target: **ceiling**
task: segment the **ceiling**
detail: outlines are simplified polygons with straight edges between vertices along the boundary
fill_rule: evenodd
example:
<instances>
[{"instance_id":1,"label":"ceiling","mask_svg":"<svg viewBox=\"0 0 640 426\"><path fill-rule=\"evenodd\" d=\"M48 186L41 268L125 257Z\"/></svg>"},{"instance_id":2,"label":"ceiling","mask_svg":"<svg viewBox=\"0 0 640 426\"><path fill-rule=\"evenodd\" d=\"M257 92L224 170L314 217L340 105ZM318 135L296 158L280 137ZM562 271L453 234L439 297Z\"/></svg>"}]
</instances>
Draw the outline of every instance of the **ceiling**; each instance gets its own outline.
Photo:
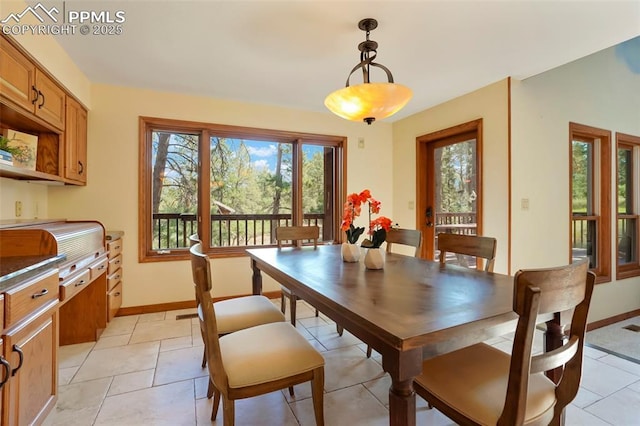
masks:
<instances>
[{"instance_id":1,"label":"ceiling","mask_svg":"<svg viewBox=\"0 0 640 426\"><path fill-rule=\"evenodd\" d=\"M123 34L108 36L58 35L57 40L92 82L136 87L326 112L323 102L327 94L344 86L350 70L359 60L358 43L364 40L366 34L357 28L358 20L367 17L377 18L379 24L370 37L379 43L377 62L390 68L396 81L413 89L414 97L405 108L389 120L401 118L508 77L524 79L640 35L640 1L521 0L359 1L185 1L94 1L66 1L66 9L125 11L126 21L122 24ZM384 75L373 70L371 81L384 81ZM354 73L351 83L362 83L361 74Z\"/></svg>"}]
</instances>

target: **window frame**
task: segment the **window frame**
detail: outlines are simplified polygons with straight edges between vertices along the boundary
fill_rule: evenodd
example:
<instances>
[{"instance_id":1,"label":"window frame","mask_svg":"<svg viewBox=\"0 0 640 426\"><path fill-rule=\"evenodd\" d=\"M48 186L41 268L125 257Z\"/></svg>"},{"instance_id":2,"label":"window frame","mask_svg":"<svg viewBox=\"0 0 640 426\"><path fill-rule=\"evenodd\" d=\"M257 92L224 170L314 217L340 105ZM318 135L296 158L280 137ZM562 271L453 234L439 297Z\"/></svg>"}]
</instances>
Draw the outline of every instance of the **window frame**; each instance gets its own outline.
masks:
<instances>
[{"instance_id":1,"label":"window frame","mask_svg":"<svg viewBox=\"0 0 640 426\"><path fill-rule=\"evenodd\" d=\"M611 131L581 124L570 122L569 127L569 249L569 262L573 264L573 225L576 220L585 220L596 221L596 266L590 269L596 274L596 283L611 282L611 212L612 208L611 187L612 168L611 163L612 140ZM593 203L593 215L573 215L573 142L577 140L593 144L592 174L594 174Z\"/></svg>"},{"instance_id":2,"label":"window frame","mask_svg":"<svg viewBox=\"0 0 640 426\"><path fill-rule=\"evenodd\" d=\"M640 276L640 184L633 185L631 193L632 195L632 213L619 214L618 209L619 200L618 198L617 183L619 172L618 152L621 148L626 149L631 149L632 157L631 169L632 173L631 183L640 182L640 137L618 132L616 132L616 197L615 203L616 223L615 230L616 234L616 279L622 279ZM618 259L619 235L618 219L635 219L636 227L636 238L635 243L636 263L632 263L620 264Z\"/></svg>"},{"instance_id":3,"label":"window frame","mask_svg":"<svg viewBox=\"0 0 640 426\"><path fill-rule=\"evenodd\" d=\"M198 233L203 243L203 250L211 257L220 258L246 256L246 249L254 246L209 247L211 227L210 221L203 221L202 217L209 217L210 194L209 187L201 184L204 176L209 182L210 168L210 136L243 139L261 140L293 144L293 177L299 184L294 185L292 196L292 224L297 225L302 224L303 212L301 187L302 169L299 165L303 145L319 145L335 148L335 165L333 173L333 234L337 242L342 239L339 220L346 195L346 159L347 137L218 124L151 117L139 116L139 183L138 194L139 202L138 217L139 259L140 263L181 260L188 260L189 253L187 248L172 249L168 252L151 249L153 238L151 209L152 205L151 183L153 170L152 160L152 131L165 131L198 134L200 138L198 158L198 209L197 213ZM258 247L269 247L267 244Z\"/></svg>"}]
</instances>

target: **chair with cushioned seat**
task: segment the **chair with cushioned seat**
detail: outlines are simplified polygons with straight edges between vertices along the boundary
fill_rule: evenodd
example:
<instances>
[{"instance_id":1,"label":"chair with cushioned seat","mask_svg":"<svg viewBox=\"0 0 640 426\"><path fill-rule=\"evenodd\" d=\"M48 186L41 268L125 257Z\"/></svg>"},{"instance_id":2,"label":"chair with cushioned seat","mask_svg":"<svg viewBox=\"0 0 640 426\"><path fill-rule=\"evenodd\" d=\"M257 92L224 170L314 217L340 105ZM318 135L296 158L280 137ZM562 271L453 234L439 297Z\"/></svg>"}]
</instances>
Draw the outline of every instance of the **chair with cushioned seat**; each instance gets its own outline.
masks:
<instances>
[{"instance_id":1,"label":"chair with cushioned seat","mask_svg":"<svg viewBox=\"0 0 640 426\"><path fill-rule=\"evenodd\" d=\"M291 241L293 245L300 247L302 241L312 241L315 249L317 246L317 241L319 237L319 226L283 226L275 228L275 237L279 248L281 249L284 241ZM302 300L288 288L281 285L281 311L284 315L286 311L286 299L289 299L290 311L290 320L292 325L296 326L296 309L297 301ZM319 316L319 310L315 309L315 317Z\"/></svg>"},{"instance_id":2,"label":"chair with cushioned seat","mask_svg":"<svg viewBox=\"0 0 640 426\"><path fill-rule=\"evenodd\" d=\"M466 256L471 256L476 258L476 267L478 270L477 258L481 258L485 260L484 272L492 272L494 267L497 242L495 238L482 236L444 233L440 233L437 237L438 241L438 250L440 251L439 260L443 265L446 261L446 253L455 253L460 266L469 267Z\"/></svg>"},{"instance_id":3,"label":"chair with cushioned seat","mask_svg":"<svg viewBox=\"0 0 640 426\"><path fill-rule=\"evenodd\" d=\"M198 298L201 302L198 310L200 323L206 342L210 381L214 388L214 397L211 420L215 420L221 397L223 402L224 425L229 426L234 425L235 415L235 400L261 395L309 381L311 382L312 396L316 425L323 425L324 358L293 326L283 321L259 325L222 336L218 324L219 315L216 304L212 303L209 293L211 286L211 275L209 259L202 253L200 243L190 247L192 272Z\"/></svg>"},{"instance_id":4,"label":"chair with cushioned seat","mask_svg":"<svg viewBox=\"0 0 640 426\"><path fill-rule=\"evenodd\" d=\"M582 370L583 350L588 311L596 275L589 271L586 261L566 266L546 269L518 271L514 278L514 293L513 310L519 315L511 355L484 343L478 344L423 361L423 373L414 379L414 388L417 394L458 424L509 425L558 425L562 423L563 410L575 397L578 391ZM537 315L563 312L574 310L567 339L560 348L539 355L531 356ZM544 372L563 367L562 375L557 385L545 376Z\"/></svg>"}]
</instances>

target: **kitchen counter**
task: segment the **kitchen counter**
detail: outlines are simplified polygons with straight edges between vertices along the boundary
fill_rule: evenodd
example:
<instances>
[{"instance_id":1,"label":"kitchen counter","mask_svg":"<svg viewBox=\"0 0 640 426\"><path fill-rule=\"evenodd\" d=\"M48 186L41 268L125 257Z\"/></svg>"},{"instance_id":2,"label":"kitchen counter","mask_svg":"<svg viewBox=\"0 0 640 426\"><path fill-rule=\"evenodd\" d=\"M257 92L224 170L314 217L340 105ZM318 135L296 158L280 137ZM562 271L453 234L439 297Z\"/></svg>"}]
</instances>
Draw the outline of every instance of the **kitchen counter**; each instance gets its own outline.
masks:
<instances>
[{"instance_id":1,"label":"kitchen counter","mask_svg":"<svg viewBox=\"0 0 640 426\"><path fill-rule=\"evenodd\" d=\"M3 292L17 284L29 278L49 269L54 268L66 260L66 255L44 255L22 256L0 257L0 292Z\"/></svg>"}]
</instances>

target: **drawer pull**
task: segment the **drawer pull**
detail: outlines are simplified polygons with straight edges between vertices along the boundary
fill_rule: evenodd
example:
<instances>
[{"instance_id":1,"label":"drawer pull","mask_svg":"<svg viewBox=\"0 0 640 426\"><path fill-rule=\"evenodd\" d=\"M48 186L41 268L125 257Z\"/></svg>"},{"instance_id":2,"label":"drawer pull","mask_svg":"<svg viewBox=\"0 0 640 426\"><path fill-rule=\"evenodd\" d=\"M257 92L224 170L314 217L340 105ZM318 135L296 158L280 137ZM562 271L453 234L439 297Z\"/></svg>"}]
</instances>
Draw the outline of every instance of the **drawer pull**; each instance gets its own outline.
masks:
<instances>
[{"instance_id":1,"label":"drawer pull","mask_svg":"<svg viewBox=\"0 0 640 426\"><path fill-rule=\"evenodd\" d=\"M121 277L121 275L119 274L115 276L114 275L114 280L119 280Z\"/></svg>"},{"instance_id":2,"label":"drawer pull","mask_svg":"<svg viewBox=\"0 0 640 426\"><path fill-rule=\"evenodd\" d=\"M86 283L84 279L82 279L77 282L76 282L74 286L77 287L85 284Z\"/></svg>"},{"instance_id":3,"label":"drawer pull","mask_svg":"<svg viewBox=\"0 0 640 426\"><path fill-rule=\"evenodd\" d=\"M99 270L104 270L106 266L103 264L101 265L96 269Z\"/></svg>"},{"instance_id":4,"label":"drawer pull","mask_svg":"<svg viewBox=\"0 0 640 426\"><path fill-rule=\"evenodd\" d=\"M115 245L114 250L117 250L121 248L121 246L119 245L117 246L116 247Z\"/></svg>"},{"instance_id":5,"label":"drawer pull","mask_svg":"<svg viewBox=\"0 0 640 426\"><path fill-rule=\"evenodd\" d=\"M117 265L121 263L121 260L118 260L113 263Z\"/></svg>"},{"instance_id":6,"label":"drawer pull","mask_svg":"<svg viewBox=\"0 0 640 426\"><path fill-rule=\"evenodd\" d=\"M43 290L39 293L36 293L31 296L33 298L31 299L35 299L43 296L47 294L48 294L48 289L41 289Z\"/></svg>"},{"instance_id":7,"label":"drawer pull","mask_svg":"<svg viewBox=\"0 0 640 426\"><path fill-rule=\"evenodd\" d=\"M5 370L4 378L0 383L0 389L1 389L11 376L11 368L9 363L5 358L0 355L0 365L1 363Z\"/></svg>"},{"instance_id":8,"label":"drawer pull","mask_svg":"<svg viewBox=\"0 0 640 426\"><path fill-rule=\"evenodd\" d=\"M114 294L114 297L119 297L121 294L121 292L118 292Z\"/></svg>"},{"instance_id":9,"label":"drawer pull","mask_svg":"<svg viewBox=\"0 0 640 426\"><path fill-rule=\"evenodd\" d=\"M16 344L14 344L13 347L13 351L18 353L19 357L19 363L17 367L11 371L11 377L15 376L19 369L22 367L24 359L24 354L20 347Z\"/></svg>"}]
</instances>

